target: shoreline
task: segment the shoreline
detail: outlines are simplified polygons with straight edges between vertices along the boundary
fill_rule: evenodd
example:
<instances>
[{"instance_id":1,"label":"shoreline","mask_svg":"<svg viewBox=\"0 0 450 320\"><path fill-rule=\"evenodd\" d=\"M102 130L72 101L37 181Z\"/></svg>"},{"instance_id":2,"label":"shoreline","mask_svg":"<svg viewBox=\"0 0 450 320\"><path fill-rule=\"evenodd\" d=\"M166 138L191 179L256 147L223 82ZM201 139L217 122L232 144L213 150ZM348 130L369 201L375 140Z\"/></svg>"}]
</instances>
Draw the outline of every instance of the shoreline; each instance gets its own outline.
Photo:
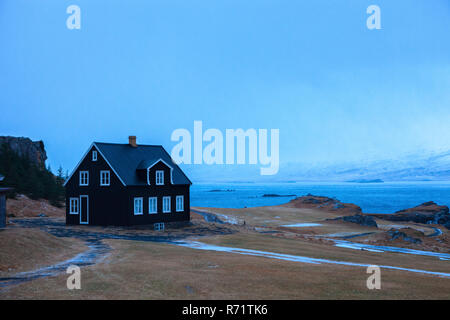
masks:
<instances>
[{"instance_id":1,"label":"shoreline","mask_svg":"<svg viewBox=\"0 0 450 320\"><path fill-rule=\"evenodd\" d=\"M234 209L281 205L297 196L307 195L309 193L335 198L347 203L353 203L361 207L364 213L371 214L391 214L406 208L410 208L431 200L441 205L450 206L450 181L427 182L395 182L373 183L317 182L277 183L264 184L258 183L209 184L204 183L194 184L191 188L191 205L197 207L216 207Z\"/></svg>"}]
</instances>

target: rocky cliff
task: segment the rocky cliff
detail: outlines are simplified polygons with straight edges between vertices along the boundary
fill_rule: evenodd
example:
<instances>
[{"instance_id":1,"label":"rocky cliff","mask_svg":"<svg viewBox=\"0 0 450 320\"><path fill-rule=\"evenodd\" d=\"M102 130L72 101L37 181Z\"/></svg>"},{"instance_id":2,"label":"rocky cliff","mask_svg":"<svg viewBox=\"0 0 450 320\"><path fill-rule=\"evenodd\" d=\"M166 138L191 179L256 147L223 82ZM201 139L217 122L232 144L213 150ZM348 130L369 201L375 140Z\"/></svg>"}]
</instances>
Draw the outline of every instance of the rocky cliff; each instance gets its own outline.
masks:
<instances>
[{"instance_id":1,"label":"rocky cliff","mask_svg":"<svg viewBox=\"0 0 450 320\"><path fill-rule=\"evenodd\" d=\"M0 136L0 146L6 144L14 151L19 155L26 158L31 162L35 164L40 167L44 167L47 157L43 141L32 141L31 139L24 137Z\"/></svg>"}]
</instances>

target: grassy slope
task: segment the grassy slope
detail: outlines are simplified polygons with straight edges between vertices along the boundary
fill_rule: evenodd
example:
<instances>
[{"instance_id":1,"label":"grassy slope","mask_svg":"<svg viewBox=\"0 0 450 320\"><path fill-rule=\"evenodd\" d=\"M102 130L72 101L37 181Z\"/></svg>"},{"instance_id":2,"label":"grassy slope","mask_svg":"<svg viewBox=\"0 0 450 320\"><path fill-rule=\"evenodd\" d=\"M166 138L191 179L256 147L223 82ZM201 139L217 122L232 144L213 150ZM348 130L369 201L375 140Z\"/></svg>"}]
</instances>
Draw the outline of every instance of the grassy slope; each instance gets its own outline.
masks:
<instances>
[{"instance_id":1,"label":"grassy slope","mask_svg":"<svg viewBox=\"0 0 450 320\"><path fill-rule=\"evenodd\" d=\"M14 228L8 229L0 230L0 277L4 277L14 274L18 272L34 270L51 264L66 260L87 249L79 240L73 239L57 238L45 232L36 229Z\"/></svg>"}]
</instances>

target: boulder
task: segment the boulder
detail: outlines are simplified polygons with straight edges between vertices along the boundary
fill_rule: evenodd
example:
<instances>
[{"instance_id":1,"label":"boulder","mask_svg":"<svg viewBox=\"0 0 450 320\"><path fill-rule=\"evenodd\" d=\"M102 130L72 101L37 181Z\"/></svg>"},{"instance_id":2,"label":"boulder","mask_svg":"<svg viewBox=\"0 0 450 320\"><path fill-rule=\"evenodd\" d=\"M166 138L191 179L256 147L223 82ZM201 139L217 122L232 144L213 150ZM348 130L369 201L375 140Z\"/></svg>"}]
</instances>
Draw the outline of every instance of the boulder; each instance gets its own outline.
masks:
<instances>
[{"instance_id":1,"label":"boulder","mask_svg":"<svg viewBox=\"0 0 450 320\"><path fill-rule=\"evenodd\" d=\"M415 244L419 244L422 243L422 240L418 238L415 238L406 234L406 233L397 229L392 229L388 231L388 235L391 237L391 240L396 240L398 239Z\"/></svg>"}]
</instances>

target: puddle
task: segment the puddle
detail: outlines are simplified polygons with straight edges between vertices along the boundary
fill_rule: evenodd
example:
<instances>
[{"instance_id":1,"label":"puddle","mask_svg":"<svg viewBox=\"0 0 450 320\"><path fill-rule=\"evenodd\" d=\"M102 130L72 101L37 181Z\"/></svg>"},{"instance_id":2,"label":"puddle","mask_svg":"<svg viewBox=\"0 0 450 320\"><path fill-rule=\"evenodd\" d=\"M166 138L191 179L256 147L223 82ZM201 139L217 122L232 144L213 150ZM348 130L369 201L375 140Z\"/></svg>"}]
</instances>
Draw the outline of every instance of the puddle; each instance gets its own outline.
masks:
<instances>
[{"instance_id":1,"label":"puddle","mask_svg":"<svg viewBox=\"0 0 450 320\"><path fill-rule=\"evenodd\" d=\"M320 226L323 224L315 223L296 223L298 224L281 225L281 227L311 227Z\"/></svg>"}]
</instances>

